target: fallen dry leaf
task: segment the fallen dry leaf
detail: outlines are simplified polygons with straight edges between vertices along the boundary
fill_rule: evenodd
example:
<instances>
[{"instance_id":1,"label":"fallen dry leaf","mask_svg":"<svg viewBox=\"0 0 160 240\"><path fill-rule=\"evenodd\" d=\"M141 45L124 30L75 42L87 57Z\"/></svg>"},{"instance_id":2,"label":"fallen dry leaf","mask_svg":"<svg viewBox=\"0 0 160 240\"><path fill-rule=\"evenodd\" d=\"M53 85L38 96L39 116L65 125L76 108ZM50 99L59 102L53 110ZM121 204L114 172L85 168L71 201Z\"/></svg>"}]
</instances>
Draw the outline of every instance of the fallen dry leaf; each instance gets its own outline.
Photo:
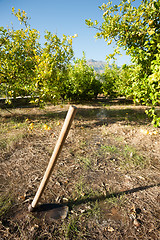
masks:
<instances>
[{"instance_id":1,"label":"fallen dry leaf","mask_svg":"<svg viewBox=\"0 0 160 240\"><path fill-rule=\"evenodd\" d=\"M114 230L115 229L110 226L109 225L107 230L110 232L113 232Z\"/></svg>"}]
</instances>

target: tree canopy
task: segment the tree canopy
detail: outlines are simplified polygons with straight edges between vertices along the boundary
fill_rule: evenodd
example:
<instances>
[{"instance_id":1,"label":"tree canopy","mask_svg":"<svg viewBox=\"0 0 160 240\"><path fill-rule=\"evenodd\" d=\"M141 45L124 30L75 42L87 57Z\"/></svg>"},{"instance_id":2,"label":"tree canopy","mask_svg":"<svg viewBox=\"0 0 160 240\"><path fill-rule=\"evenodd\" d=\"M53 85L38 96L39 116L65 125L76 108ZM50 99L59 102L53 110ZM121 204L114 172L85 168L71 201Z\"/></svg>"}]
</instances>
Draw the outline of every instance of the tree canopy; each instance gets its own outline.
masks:
<instances>
[{"instance_id":1,"label":"tree canopy","mask_svg":"<svg viewBox=\"0 0 160 240\"><path fill-rule=\"evenodd\" d=\"M12 12L18 19L22 27L16 31L13 27L9 28L0 27L0 95L4 97L9 104L12 98L19 96L30 96L33 102L42 105L48 101L55 102L63 93L65 75L67 70L67 67L73 57L72 41L75 36L69 36L63 35L62 40L58 36L47 31L44 36L45 40L44 46L40 45L39 41L40 35L36 29L31 29L26 12L20 9L16 12L14 8L12 8Z\"/></svg>"},{"instance_id":2,"label":"tree canopy","mask_svg":"<svg viewBox=\"0 0 160 240\"><path fill-rule=\"evenodd\" d=\"M141 102L145 104L153 106L148 114L153 117L155 122L159 125L160 119L156 115L154 107L155 106L160 103L160 0L142 0L140 5L136 8L134 5L135 0L125 0L117 1L118 3L114 6L110 0L108 0L108 3L104 3L100 8L103 12L103 21L101 25L99 24L97 20L93 21L90 19L85 21L89 27L96 28L98 31L96 35L97 38L104 38L108 45L109 45L114 41L116 45L114 52L109 54L108 58L114 58L115 54L120 54L120 47L127 51L125 52L130 55L134 64L132 67L135 72L133 84L133 94L135 101Z\"/></svg>"}]
</instances>

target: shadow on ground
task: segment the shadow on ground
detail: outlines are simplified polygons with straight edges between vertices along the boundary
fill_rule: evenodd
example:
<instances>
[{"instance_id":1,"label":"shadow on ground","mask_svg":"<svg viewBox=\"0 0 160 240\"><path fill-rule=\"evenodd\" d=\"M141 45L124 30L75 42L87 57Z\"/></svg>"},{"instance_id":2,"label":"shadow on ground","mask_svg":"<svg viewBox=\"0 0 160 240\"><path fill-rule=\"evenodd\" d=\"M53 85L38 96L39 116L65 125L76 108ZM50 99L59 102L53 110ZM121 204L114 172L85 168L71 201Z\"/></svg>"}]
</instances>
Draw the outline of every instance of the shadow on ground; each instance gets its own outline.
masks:
<instances>
[{"instance_id":1,"label":"shadow on ground","mask_svg":"<svg viewBox=\"0 0 160 240\"><path fill-rule=\"evenodd\" d=\"M124 124L128 123L132 125L137 124L137 123L141 125L145 124L150 123L150 120L145 113L145 107L139 108L132 108L133 105L127 105L132 103L128 100L118 99L110 100L102 99L96 101L89 104L87 105L90 107L85 107L85 105L76 105L78 109L75 119L81 122L76 126L91 127L95 127L97 124L97 126L106 125L109 123L124 122ZM31 110L27 112L25 110L20 114L13 112L12 114L12 109L8 110L11 112L6 112L5 116L1 114L0 113L0 117L4 117L5 119L10 121L11 120L18 123L20 122L24 122L26 118L30 118L33 121L38 119L39 120L46 121L60 119L60 120L64 120L67 112L68 111L64 109L58 110L53 107L53 110L51 110L43 109L39 114L35 113ZM91 121L93 120L94 121L93 125L88 125L86 121ZM115 105L119 106L118 108L111 107ZM120 106L121 105L121 104L125 105L125 108Z\"/></svg>"},{"instance_id":2,"label":"shadow on ground","mask_svg":"<svg viewBox=\"0 0 160 240\"><path fill-rule=\"evenodd\" d=\"M110 194L102 195L97 196L97 195L90 197L87 196L76 200L72 200L67 203L68 207L72 209L72 207L77 205L84 204L89 202L104 201L106 199L113 198L117 197L115 198L122 196L122 195L126 195L141 191L142 191L155 187L159 187L160 185L160 183L156 184L154 184L146 186L142 186L135 188L119 192L114 192Z\"/></svg>"}]
</instances>

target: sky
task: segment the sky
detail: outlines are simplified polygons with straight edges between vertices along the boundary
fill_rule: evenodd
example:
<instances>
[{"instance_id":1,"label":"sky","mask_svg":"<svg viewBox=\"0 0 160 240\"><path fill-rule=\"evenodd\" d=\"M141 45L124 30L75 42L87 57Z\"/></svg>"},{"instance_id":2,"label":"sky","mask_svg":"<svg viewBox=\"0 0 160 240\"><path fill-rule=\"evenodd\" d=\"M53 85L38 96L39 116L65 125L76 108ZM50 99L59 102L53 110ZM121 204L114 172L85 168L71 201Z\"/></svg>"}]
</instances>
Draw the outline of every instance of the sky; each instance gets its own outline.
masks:
<instances>
[{"instance_id":1,"label":"sky","mask_svg":"<svg viewBox=\"0 0 160 240\"><path fill-rule=\"evenodd\" d=\"M105 61L106 55L113 52L113 49L111 45L108 46L104 39L95 39L96 30L88 27L85 23L85 19L89 19L96 20L101 22L103 13L99 8L103 3L107 3L107 0L78 0L80 1L72 0L0 0L0 26L7 27L7 25L11 27L11 21L15 28L21 28L21 26L16 18L12 13L12 6L16 10L20 9L25 11L27 14L27 16L31 18L29 22L32 28L37 29L42 37L47 29L49 31L52 33L57 34L61 39L63 34L67 35L71 35L78 34L78 37L73 40L73 47L75 58L82 58L84 52L87 59L93 59L99 61ZM130 63L130 57L125 55L125 51L122 51L123 56L118 58L116 62L119 66ZM118 0L113 0L112 3L118 3ZM43 44L43 38L41 38L39 42ZM142 1L138 0L136 1L139 3Z\"/></svg>"}]
</instances>

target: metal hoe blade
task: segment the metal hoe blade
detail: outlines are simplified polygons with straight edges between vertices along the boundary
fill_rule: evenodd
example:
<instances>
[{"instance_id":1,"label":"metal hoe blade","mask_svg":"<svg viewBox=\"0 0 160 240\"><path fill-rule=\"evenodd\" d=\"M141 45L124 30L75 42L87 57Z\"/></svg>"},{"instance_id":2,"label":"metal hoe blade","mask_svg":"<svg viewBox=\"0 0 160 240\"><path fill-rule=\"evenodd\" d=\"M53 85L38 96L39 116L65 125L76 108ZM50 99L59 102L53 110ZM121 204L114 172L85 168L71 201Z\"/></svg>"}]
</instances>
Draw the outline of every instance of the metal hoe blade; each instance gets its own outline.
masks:
<instances>
[{"instance_id":1,"label":"metal hoe blade","mask_svg":"<svg viewBox=\"0 0 160 240\"><path fill-rule=\"evenodd\" d=\"M69 206L65 206L60 204L42 204L38 206L32 211L35 216L39 218L44 218L47 222L51 222L55 220L61 219L62 220L66 218L68 213L69 208L67 207Z\"/></svg>"}]
</instances>

